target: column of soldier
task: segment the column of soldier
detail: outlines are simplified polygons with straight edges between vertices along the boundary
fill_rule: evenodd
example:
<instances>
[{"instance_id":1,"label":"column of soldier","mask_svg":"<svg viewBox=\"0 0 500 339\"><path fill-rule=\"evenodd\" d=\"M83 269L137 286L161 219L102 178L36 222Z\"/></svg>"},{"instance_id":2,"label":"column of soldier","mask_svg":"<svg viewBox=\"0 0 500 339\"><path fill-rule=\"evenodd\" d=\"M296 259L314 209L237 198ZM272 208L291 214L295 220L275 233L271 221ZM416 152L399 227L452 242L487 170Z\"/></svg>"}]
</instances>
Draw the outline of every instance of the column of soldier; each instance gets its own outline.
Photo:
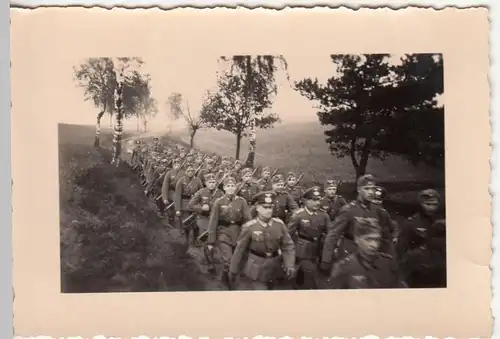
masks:
<instances>
[{"instance_id":1,"label":"column of soldier","mask_svg":"<svg viewBox=\"0 0 500 339\"><path fill-rule=\"evenodd\" d=\"M284 289L329 289L427 287L446 287L445 221L439 215L440 196L434 189L420 191L419 200L421 211L399 225L382 206L386 192L372 175L365 175L356 180L358 198L349 203L337 193L339 182L332 179L319 186L304 188L300 186L301 177L293 173L283 174L264 166L257 177L257 169L243 168L243 163L213 154L209 155L192 149L187 150L172 144L164 148L155 137L151 145L145 146L138 140L132 156L131 166L141 176L146 194L155 201L159 218L169 217L169 223L183 230L188 246L201 247L204 254L204 263L211 274L218 274L224 288L241 290Z\"/></svg>"}]
</instances>

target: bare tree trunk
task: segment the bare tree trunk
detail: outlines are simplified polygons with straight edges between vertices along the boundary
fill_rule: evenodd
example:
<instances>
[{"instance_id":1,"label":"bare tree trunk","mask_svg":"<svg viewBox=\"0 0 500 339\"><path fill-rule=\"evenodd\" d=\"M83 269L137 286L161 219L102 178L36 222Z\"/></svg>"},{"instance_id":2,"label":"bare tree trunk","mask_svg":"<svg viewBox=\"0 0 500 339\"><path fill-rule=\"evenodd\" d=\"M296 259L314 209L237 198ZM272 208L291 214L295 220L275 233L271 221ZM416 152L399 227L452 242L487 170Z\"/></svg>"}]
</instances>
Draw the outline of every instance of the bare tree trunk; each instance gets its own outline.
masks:
<instances>
[{"instance_id":1,"label":"bare tree trunk","mask_svg":"<svg viewBox=\"0 0 500 339\"><path fill-rule=\"evenodd\" d=\"M123 129L123 110L122 106L123 92L123 80L118 82L116 87L115 94L116 98L115 102L116 106L116 124L114 128L113 135L113 145L114 149L113 156L111 163L119 166L120 161L121 149L121 144ZM123 75L121 75L119 79L123 79Z\"/></svg>"},{"instance_id":2,"label":"bare tree trunk","mask_svg":"<svg viewBox=\"0 0 500 339\"><path fill-rule=\"evenodd\" d=\"M100 139L100 127L101 120L105 112L105 108L97 115L96 132L95 136L94 145L95 147L99 147Z\"/></svg>"},{"instance_id":3,"label":"bare tree trunk","mask_svg":"<svg viewBox=\"0 0 500 339\"><path fill-rule=\"evenodd\" d=\"M198 129L192 129L190 135L190 148L193 148L194 146L194 140L197 130Z\"/></svg>"},{"instance_id":4,"label":"bare tree trunk","mask_svg":"<svg viewBox=\"0 0 500 339\"><path fill-rule=\"evenodd\" d=\"M112 113L110 113L109 116L109 126L111 129L113 125L112 122Z\"/></svg>"},{"instance_id":5,"label":"bare tree trunk","mask_svg":"<svg viewBox=\"0 0 500 339\"><path fill-rule=\"evenodd\" d=\"M241 133L237 133L236 136L236 150L235 159L238 160L239 160L240 156L241 141L242 135L241 137Z\"/></svg>"},{"instance_id":6,"label":"bare tree trunk","mask_svg":"<svg viewBox=\"0 0 500 339\"><path fill-rule=\"evenodd\" d=\"M255 160L256 140L256 129L255 122L253 119L250 125L250 131L249 146L247 158L245 162L245 167L254 168Z\"/></svg>"},{"instance_id":7,"label":"bare tree trunk","mask_svg":"<svg viewBox=\"0 0 500 339\"><path fill-rule=\"evenodd\" d=\"M136 131L139 132L140 132L140 118L138 114L136 116Z\"/></svg>"},{"instance_id":8,"label":"bare tree trunk","mask_svg":"<svg viewBox=\"0 0 500 339\"><path fill-rule=\"evenodd\" d=\"M359 162L356 158L356 144L357 138L353 137L351 141L350 154L351 161L354 167L356 174L356 178L366 174L366 170L369 158L370 148L371 150L372 139L368 138L364 141L363 148L361 154L361 158Z\"/></svg>"}]
</instances>

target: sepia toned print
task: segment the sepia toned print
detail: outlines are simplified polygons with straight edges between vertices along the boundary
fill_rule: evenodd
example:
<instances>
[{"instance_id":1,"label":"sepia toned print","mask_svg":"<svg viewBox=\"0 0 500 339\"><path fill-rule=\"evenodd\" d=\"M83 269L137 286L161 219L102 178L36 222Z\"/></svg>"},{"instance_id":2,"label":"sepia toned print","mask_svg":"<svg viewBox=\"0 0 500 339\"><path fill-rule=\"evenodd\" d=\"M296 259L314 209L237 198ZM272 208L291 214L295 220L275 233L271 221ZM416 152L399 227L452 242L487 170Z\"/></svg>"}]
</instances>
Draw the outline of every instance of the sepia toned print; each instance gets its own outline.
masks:
<instances>
[{"instance_id":1,"label":"sepia toned print","mask_svg":"<svg viewBox=\"0 0 500 339\"><path fill-rule=\"evenodd\" d=\"M120 337L148 336L233 337L267 336L360 337L368 333L380 336L488 337L491 326L490 303L491 214L489 202L488 31L487 10L349 10L345 9L229 10L115 10L51 8L12 12L12 124L14 280L14 326L18 337L42 333L56 337L102 335Z\"/></svg>"},{"instance_id":2,"label":"sepia toned print","mask_svg":"<svg viewBox=\"0 0 500 339\"><path fill-rule=\"evenodd\" d=\"M147 60L137 57L110 58L96 57L87 58L73 68L75 84L81 89L83 99L94 103L97 123L94 134L87 126L59 125L60 175L66 179L61 186L61 262L62 292L140 292L146 291L318 289L383 288L446 288L446 238L444 212L444 108L440 100L443 94L443 56L436 54L370 54L330 55L329 78L323 83L309 77L293 80L288 69L293 67L283 55L237 55L219 58L215 84L205 92L199 107L193 107L188 100L194 94L175 92L153 97L152 75L145 72ZM297 92L317 110L301 124L283 120L273 105L284 85ZM101 135L101 119L108 115L115 126ZM135 120L135 125L124 129L123 121ZM122 150L123 135L126 147Z\"/></svg>"}]
</instances>

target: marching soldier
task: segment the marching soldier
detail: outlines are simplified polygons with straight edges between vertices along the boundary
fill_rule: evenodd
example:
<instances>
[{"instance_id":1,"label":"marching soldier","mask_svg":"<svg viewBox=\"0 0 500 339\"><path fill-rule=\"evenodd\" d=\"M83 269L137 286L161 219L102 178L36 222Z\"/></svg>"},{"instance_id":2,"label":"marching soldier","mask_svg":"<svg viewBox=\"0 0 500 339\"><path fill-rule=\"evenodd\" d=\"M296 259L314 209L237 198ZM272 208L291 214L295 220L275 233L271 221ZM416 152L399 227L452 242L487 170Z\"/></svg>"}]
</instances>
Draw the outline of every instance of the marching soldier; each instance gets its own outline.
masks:
<instances>
[{"instance_id":1,"label":"marching soldier","mask_svg":"<svg viewBox=\"0 0 500 339\"><path fill-rule=\"evenodd\" d=\"M285 187L286 191L290 194L298 206L300 203L301 199L304 192L303 188L298 184L298 179L295 173L293 172L289 172L287 176Z\"/></svg>"},{"instance_id":2,"label":"marching soldier","mask_svg":"<svg viewBox=\"0 0 500 339\"><path fill-rule=\"evenodd\" d=\"M259 188L257 183L253 181L252 172L251 168L244 168L241 172L241 176L242 182L238 186L237 191L239 195L243 198L249 203L251 203L254 196L259 192Z\"/></svg>"},{"instance_id":3,"label":"marching soldier","mask_svg":"<svg viewBox=\"0 0 500 339\"><path fill-rule=\"evenodd\" d=\"M232 177L226 177L223 184L225 195L215 201L209 218L207 247L210 252L216 245L217 251L223 262L223 269L221 275L221 280L226 284L228 288L231 288L229 277L229 268L231 257L241 230L241 226L251 219L249 208L245 199L235 195L236 187L236 179Z\"/></svg>"},{"instance_id":4,"label":"marching soldier","mask_svg":"<svg viewBox=\"0 0 500 339\"><path fill-rule=\"evenodd\" d=\"M205 178L206 174L212 173L214 169L214 160L211 158L207 158L205 161L205 165L198 173L198 178L204 183Z\"/></svg>"},{"instance_id":5,"label":"marching soldier","mask_svg":"<svg viewBox=\"0 0 500 339\"><path fill-rule=\"evenodd\" d=\"M419 288L440 287L446 287L446 228L444 219L441 217L439 209L440 205L440 197L438 192L432 189L423 190L419 195L420 211L412 216L402 225L400 237L397 247L402 267L405 273L409 287Z\"/></svg>"},{"instance_id":6,"label":"marching soldier","mask_svg":"<svg viewBox=\"0 0 500 339\"><path fill-rule=\"evenodd\" d=\"M136 140L135 143L134 149L133 149L131 157L131 162L132 168L134 171L138 169L139 168L141 164L140 153L142 147L141 142L140 140Z\"/></svg>"},{"instance_id":7,"label":"marching soldier","mask_svg":"<svg viewBox=\"0 0 500 339\"><path fill-rule=\"evenodd\" d=\"M269 167L264 167L262 170L261 177L257 182L260 191L268 191L272 190L271 177L271 168Z\"/></svg>"},{"instance_id":8,"label":"marching soldier","mask_svg":"<svg viewBox=\"0 0 500 339\"><path fill-rule=\"evenodd\" d=\"M177 182L179 177L178 175L180 167L180 162L177 158L172 161L172 168L165 174L162 185L162 197L164 204L168 204L174 201L175 190Z\"/></svg>"},{"instance_id":9,"label":"marching soldier","mask_svg":"<svg viewBox=\"0 0 500 339\"><path fill-rule=\"evenodd\" d=\"M176 212L175 213L176 217L180 218L180 225L183 229L186 240L186 244L189 246L190 243L191 223L184 225L182 224L182 220L188 217L193 211L189 207L189 202L195 193L199 190L203 188L203 186L199 178L194 176L195 168L190 164L186 164L184 176L177 181L174 198ZM193 239L194 244L195 239Z\"/></svg>"},{"instance_id":10,"label":"marching soldier","mask_svg":"<svg viewBox=\"0 0 500 339\"><path fill-rule=\"evenodd\" d=\"M321 269L325 271L329 270L334 259L341 259L356 251L356 245L354 242L354 229L357 221L364 219L371 220L379 226L382 234L382 245L381 249L383 252L393 254L394 247L393 247L397 234L393 224L387 212L375 204L371 203L376 191L376 180L374 176L368 174L360 177L357 182L358 199L342 207L327 233L323 250ZM361 223L362 226L367 223Z\"/></svg>"},{"instance_id":11,"label":"marching soldier","mask_svg":"<svg viewBox=\"0 0 500 339\"><path fill-rule=\"evenodd\" d=\"M244 225L241 234L238 239L234 253L231 259L230 272L230 281L236 284L237 289L242 290L268 290L274 288L276 280L280 275L283 269L287 278L290 279L294 276L295 270L295 255L294 244L284 223L280 220L272 217L274 201L276 197L274 192L261 192L255 198L254 203L257 209L257 217ZM240 273L241 268L243 268L243 275L241 279L237 279Z\"/></svg>"},{"instance_id":12,"label":"marching soldier","mask_svg":"<svg viewBox=\"0 0 500 339\"><path fill-rule=\"evenodd\" d=\"M210 173L206 174L204 179L206 187L196 192L192 198L189 203L189 209L194 211L197 215L196 219L196 223L197 227L194 231L194 238L197 239L199 234L208 231L208 226L211 208L216 199L221 197L225 194L216 187L217 183L214 174Z\"/></svg>"},{"instance_id":13,"label":"marching soldier","mask_svg":"<svg viewBox=\"0 0 500 339\"><path fill-rule=\"evenodd\" d=\"M337 194L339 183L334 180L327 180L325 186L325 196L321 200L321 204L320 202L321 209L327 213L332 221L334 221L337 215L342 207L347 204L346 200L341 196Z\"/></svg>"},{"instance_id":14,"label":"marching soldier","mask_svg":"<svg viewBox=\"0 0 500 339\"><path fill-rule=\"evenodd\" d=\"M388 288L403 288L407 287L403 279L396 259L391 255L379 249L383 244L383 237L379 226L375 219L356 219L357 224L354 228L354 240L357 250L335 264L329 279L329 287L336 289L365 289Z\"/></svg>"},{"instance_id":15,"label":"marching soldier","mask_svg":"<svg viewBox=\"0 0 500 339\"><path fill-rule=\"evenodd\" d=\"M274 206L273 215L274 218L280 218L283 222L287 222L287 218L289 214L294 212L299 207L292 197L284 188L284 179L282 175L275 175L272 179L272 189L276 194L276 202Z\"/></svg>"},{"instance_id":16,"label":"marching soldier","mask_svg":"<svg viewBox=\"0 0 500 339\"><path fill-rule=\"evenodd\" d=\"M317 289L317 270L321 253L321 241L330 225L331 221L327 213L319 209L322 196L321 190L317 187L313 187L306 191L303 196L304 207L299 209L293 213L287 226L291 236L295 244L296 260L298 265L296 278L293 285L295 289Z\"/></svg>"}]
</instances>

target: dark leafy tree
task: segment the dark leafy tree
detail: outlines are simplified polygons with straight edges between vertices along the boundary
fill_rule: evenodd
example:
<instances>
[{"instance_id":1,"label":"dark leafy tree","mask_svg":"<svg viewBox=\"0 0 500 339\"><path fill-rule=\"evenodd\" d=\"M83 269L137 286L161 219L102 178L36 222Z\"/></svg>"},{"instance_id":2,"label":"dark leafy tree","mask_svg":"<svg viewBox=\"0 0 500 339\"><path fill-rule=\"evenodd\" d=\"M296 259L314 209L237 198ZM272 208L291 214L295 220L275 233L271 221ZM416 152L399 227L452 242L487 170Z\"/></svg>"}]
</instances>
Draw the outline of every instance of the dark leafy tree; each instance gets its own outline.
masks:
<instances>
[{"instance_id":1,"label":"dark leafy tree","mask_svg":"<svg viewBox=\"0 0 500 339\"><path fill-rule=\"evenodd\" d=\"M295 84L296 89L304 96L319 103L317 114L322 125L333 126L325 132L331 153L338 158L349 156L354 167L357 178L365 173L369 158L374 157L384 160L389 153L405 157L415 164L422 162L436 166L442 165L444 160L444 108L439 106L436 97L443 93L443 63L441 55L433 54L419 54L405 55L399 64L390 62L389 54L369 54L367 55L332 55L331 59L337 70L336 75L332 77L324 84L320 84L317 79L304 79Z\"/></svg>"},{"instance_id":2,"label":"dark leafy tree","mask_svg":"<svg viewBox=\"0 0 500 339\"><path fill-rule=\"evenodd\" d=\"M279 116L269 110L273 102L273 96L277 94L276 73L281 69L287 71L287 62L282 56L262 55L254 56L240 55L229 58L221 57L219 61L221 68L218 77L216 90L207 92L201 111L201 119L209 127L228 131L236 135L236 160L240 157L241 138L250 136L250 145L247 161L247 166L252 167L254 162L256 142L255 134L256 128L265 129L270 128L280 121Z\"/></svg>"}]
</instances>

